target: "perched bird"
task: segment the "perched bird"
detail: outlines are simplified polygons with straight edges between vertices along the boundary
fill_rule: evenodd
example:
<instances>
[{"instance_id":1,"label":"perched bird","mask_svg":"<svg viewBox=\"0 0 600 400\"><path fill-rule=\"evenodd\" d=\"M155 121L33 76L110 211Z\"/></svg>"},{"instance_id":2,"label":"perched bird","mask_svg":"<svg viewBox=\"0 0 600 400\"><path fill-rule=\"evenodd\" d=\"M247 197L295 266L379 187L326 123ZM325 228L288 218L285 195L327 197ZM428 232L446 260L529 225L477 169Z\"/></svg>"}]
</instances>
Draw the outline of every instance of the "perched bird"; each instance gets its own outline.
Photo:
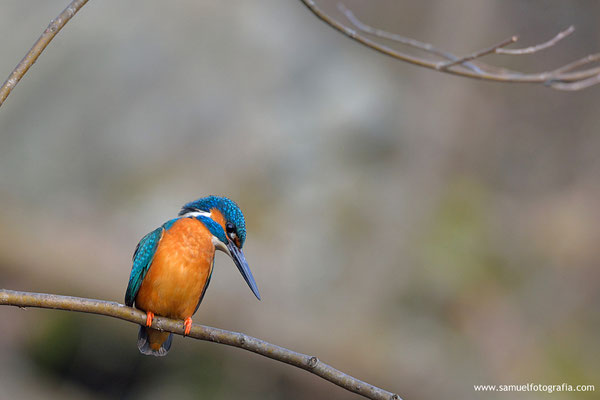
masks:
<instances>
[{"instance_id":1,"label":"perched bird","mask_svg":"<svg viewBox=\"0 0 600 400\"><path fill-rule=\"evenodd\" d=\"M244 216L236 203L226 197L210 196L184 205L178 217L167 222L141 239L137 246L133 256L133 264L125 297L125 304L147 312L146 326L140 326L137 343L140 352L147 355L164 356L169 351L172 341L172 334L150 328L154 315L184 320L185 334L189 334L192 324L192 318L203 298L211 278L216 250L221 250L231 257L255 296L260 300L259 292L242 250L246 237L246 229Z\"/></svg>"}]
</instances>

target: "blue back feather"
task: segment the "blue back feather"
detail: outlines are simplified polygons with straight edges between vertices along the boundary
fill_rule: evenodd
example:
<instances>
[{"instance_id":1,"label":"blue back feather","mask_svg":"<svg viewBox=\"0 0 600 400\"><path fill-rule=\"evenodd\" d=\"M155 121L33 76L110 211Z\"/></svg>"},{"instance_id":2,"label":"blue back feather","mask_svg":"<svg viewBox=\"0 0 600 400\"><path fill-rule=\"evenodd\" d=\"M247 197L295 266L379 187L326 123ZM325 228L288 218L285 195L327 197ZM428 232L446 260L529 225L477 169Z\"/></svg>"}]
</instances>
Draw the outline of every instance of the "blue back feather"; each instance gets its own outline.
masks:
<instances>
[{"instance_id":1,"label":"blue back feather","mask_svg":"<svg viewBox=\"0 0 600 400\"><path fill-rule=\"evenodd\" d=\"M128 306L133 306L137 293L146 274L152 262L157 247L163 234L164 229L162 226L144 236L138 244L134 253L133 260L133 264L125 297L125 304Z\"/></svg>"}]
</instances>

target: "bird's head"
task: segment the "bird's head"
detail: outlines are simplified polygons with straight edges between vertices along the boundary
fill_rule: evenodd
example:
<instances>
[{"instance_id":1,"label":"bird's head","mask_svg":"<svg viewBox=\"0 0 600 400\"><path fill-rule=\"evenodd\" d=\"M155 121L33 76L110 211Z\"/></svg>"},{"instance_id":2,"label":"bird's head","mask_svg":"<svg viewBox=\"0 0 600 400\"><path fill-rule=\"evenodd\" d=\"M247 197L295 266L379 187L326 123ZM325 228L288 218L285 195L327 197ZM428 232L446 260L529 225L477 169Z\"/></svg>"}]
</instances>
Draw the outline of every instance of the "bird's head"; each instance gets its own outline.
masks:
<instances>
[{"instance_id":1,"label":"bird's head","mask_svg":"<svg viewBox=\"0 0 600 400\"><path fill-rule=\"evenodd\" d=\"M250 270L242 250L246 237L246 228L244 216L238 205L233 201L225 197L213 196L208 196L184 205L179 214L182 217L193 217L197 218L204 223L213 235L213 243L216 249L223 251L231 257L255 296L260 300L260 295L255 281Z\"/></svg>"}]
</instances>

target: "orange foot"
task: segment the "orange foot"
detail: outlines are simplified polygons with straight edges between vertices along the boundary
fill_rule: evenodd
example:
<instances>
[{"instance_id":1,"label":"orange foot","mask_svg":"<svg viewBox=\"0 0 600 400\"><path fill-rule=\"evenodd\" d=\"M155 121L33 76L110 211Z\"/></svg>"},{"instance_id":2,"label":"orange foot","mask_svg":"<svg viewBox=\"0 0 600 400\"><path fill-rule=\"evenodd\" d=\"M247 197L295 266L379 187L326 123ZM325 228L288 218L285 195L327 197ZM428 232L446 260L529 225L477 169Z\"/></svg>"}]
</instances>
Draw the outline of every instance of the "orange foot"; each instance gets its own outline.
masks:
<instances>
[{"instance_id":1,"label":"orange foot","mask_svg":"<svg viewBox=\"0 0 600 400\"><path fill-rule=\"evenodd\" d=\"M146 326L149 327L152 325L152 322L154 318L154 313L150 311L147 311L147 313Z\"/></svg>"},{"instance_id":2,"label":"orange foot","mask_svg":"<svg viewBox=\"0 0 600 400\"><path fill-rule=\"evenodd\" d=\"M184 336L186 336L190 333L192 325L192 319L193 318L189 317L184 320L184 325L185 329L184 332Z\"/></svg>"}]
</instances>

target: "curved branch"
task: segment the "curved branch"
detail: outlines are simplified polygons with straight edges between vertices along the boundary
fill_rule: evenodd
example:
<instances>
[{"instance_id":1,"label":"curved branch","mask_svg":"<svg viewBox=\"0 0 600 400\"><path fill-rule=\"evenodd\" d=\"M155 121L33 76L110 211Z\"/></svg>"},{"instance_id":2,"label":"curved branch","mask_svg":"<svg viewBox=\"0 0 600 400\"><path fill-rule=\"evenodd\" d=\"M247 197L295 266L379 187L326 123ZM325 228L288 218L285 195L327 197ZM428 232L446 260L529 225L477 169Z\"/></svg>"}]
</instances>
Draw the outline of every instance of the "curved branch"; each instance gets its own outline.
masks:
<instances>
[{"instance_id":1,"label":"curved branch","mask_svg":"<svg viewBox=\"0 0 600 400\"><path fill-rule=\"evenodd\" d=\"M518 49L503 49L501 48L497 49L496 53L501 54L515 55L532 54L545 49L549 48L553 46L568 36L572 34L575 30L574 26L569 26L568 28L560 32L554 37L546 42L524 48Z\"/></svg>"},{"instance_id":2,"label":"curved branch","mask_svg":"<svg viewBox=\"0 0 600 400\"><path fill-rule=\"evenodd\" d=\"M0 88L0 107L8 96L17 84L29 69L35 62L50 42L71 18L86 4L88 0L73 0L48 26L33 46L21 61L15 68L4 83Z\"/></svg>"},{"instance_id":3,"label":"curved branch","mask_svg":"<svg viewBox=\"0 0 600 400\"><path fill-rule=\"evenodd\" d=\"M241 333L228 331L216 328L194 324L188 337L214 342L244 349L269 358L306 370L347 390L371 399L402 400L399 396L348 375L320 361L317 357L295 352L290 350ZM50 294L23 292L0 289L0 305L56 309L103 315L112 317L138 324L144 325L146 320L146 314L139 310L114 302ZM181 321L155 316L152 324L153 328L178 334L183 335L184 327Z\"/></svg>"},{"instance_id":4,"label":"curved branch","mask_svg":"<svg viewBox=\"0 0 600 400\"><path fill-rule=\"evenodd\" d=\"M399 60L438 71L470 78L499 82L530 83L542 84L558 90L579 90L600 83L600 66L574 71L574 68L564 68L576 64L579 69L597 61L599 54L593 54L562 67L538 73L528 73L510 70L479 62L480 57L490 54L502 54L517 55L532 54L555 45L574 31L572 26L560 32L553 38L546 42L521 49L504 49L504 47L517 41L518 37L514 36L508 40L481 50L476 51L466 57L459 57L449 52L438 49L430 44L372 27L359 20L344 4L338 2L338 8L352 27L347 26L328 15L319 8L313 0L300 0L312 13L328 25L361 44L374 50ZM373 40L362 34L370 35L377 38L389 40L424 51L428 54L445 59L440 61L398 51Z\"/></svg>"}]
</instances>

